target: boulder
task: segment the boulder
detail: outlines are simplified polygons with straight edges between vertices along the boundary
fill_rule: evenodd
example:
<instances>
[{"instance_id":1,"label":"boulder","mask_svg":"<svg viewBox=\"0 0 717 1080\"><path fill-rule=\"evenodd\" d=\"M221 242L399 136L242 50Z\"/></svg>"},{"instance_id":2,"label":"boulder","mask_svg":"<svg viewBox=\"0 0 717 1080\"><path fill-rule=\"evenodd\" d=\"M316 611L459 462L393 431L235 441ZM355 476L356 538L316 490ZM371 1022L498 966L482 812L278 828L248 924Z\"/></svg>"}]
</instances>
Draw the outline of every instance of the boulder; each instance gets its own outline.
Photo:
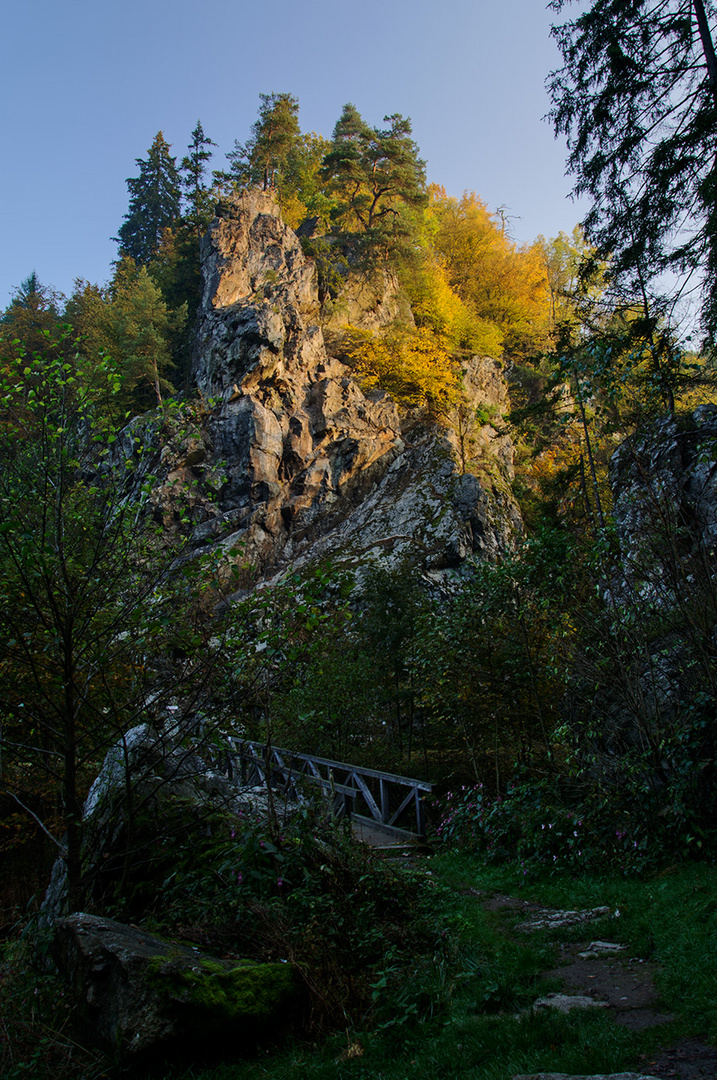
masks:
<instances>
[{"instance_id":1,"label":"boulder","mask_svg":"<svg viewBox=\"0 0 717 1080\"><path fill-rule=\"evenodd\" d=\"M142 865L142 853L160 840L173 839L203 825L210 815L240 816L252 811L253 797L210 765L191 744L187 746L176 729L158 730L147 723L131 729L108 750L101 770L91 787L83 810L82 855L84 905L99 904L116 877L130 873L124 855L129 844ZM43 923L52 924L61 914L67 914L67 876L64 859L57 858L41 910ZM128 803L127 790L131 790L131 808ZM146 865L140 873L146 875Z\"/></svg>"},{"instance_id":2,"label":"boulder","mask_svg":"<svg viewBox=\"0 0 717 1080\"><path fill-rule=\"evenodd\" d=\"M232 960L219 960L182 945L161 939L137 928L82 912L56 921L52 957L69 984L76 1001L76 1015L79 1037L126 1063L158 1057L200 1057L223 1052L238 1056L254 1049L259 1039L286 1026L297 1004L297 982L289 963L255 963Z\"/></svg>"}]
</instances>

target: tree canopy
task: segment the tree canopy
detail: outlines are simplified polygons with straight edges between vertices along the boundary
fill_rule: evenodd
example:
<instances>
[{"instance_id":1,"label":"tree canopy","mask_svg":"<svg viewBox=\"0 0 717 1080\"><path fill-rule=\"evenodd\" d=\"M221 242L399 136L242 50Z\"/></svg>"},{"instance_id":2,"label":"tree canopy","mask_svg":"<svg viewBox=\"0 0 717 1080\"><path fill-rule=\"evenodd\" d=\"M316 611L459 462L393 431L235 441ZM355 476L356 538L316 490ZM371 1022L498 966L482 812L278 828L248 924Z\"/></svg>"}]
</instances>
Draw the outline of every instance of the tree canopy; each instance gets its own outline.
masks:
<instances>
[{"instance_id":1,"label":"tree canopy","mask_svg":"<svg viewBox=\"0 0 717 1080\"><path fill-rule=\"evenodd\" d=\"M695 0L595 0L578 16L552 28L563 58L563 67L551 74L548 84L552 102L551 118L557 134L566 135L569 149L568 167L575 177L575 193L590 196L593 203L584 221L587 238L604 255L610 255L612 275L623 278L632 290L643 295L665 270L676 271L702 293L703 323L709 339L714 341L717 325L717 67L709 22L715 18L714 3ZM550 7L559 13L571 0L554 0Z\"/></svg>"},{"instance_id":2,"label":"tree canopy","mask_svg":"<svg viewBox=\"0 0 717 1080\"><path fill-rule=\"evenodd\" d=\"M332 217L337 230L360 233L369 249L382 249L385 255L389 246L398 247L402 239L412 232L406 211L424 208L427 203L425 184L425 164L418 154L418 148L412 137L411 120L397 113L384 117L385 128L373 128L365 122L354 105L346 104L334 130L330 150L323 162L323 176L329 196L335 201Z\"/></svg>"},{"instance_id":3,"label":"tree canopy","mask_svg":"<svg viewBox=\"0 0 717 1080\"><path fill-rule=\"evenodd\" d=\"M131 197L124 223L117 232L121 255L130 257L140 264L147 265L159 248L164 230L172 226L181 213L181 180L174 157L170 153L170 147L160 130L155 137L146 159L135 159L139 169L139 176L127 179L126 183Z\"/></svg>"},{"instance_id":4,"label":"tree canopy","mask_svg":"<svg viewBox=\"0 0 717 1080\"><path fill-rule=\"evenodd\" d=\"M235 140L235 148L227 155L232 167L231 172L222 176L241 185L260 184L264 190L275 189L280 186L280 177L285 170L291 154L301 137L298 118L299 106L298 100L289 93L260 94L260 105L258 118L252 126L250 138L243 144Z\"/></svg>"}]
</instances>

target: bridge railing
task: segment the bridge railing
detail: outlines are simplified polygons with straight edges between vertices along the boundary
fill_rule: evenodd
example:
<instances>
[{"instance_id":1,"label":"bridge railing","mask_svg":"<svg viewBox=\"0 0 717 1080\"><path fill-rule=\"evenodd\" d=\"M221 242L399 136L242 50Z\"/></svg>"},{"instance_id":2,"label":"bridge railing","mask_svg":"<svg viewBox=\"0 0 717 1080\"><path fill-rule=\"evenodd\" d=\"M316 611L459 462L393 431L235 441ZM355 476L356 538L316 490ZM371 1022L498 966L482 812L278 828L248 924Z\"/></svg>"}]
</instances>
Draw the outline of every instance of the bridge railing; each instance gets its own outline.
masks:
<instances>
[{"instance_id":1,"label":"bridge railing","mask_svg":"<svg viewBox=\"0 0 717 1080\"><path fill-rule=\"evenodd\" d=\"M319 791L331 804L335 817L347 816L378 829L403 837L424 837L426 833L425 797L431 793L432 785L424 781L315 756L295 752L249 740L229 739L225 768L229 776L239 776L243 783L269 784L287 799L299 802L307 800L312 788Z\"/></svg>"}]
</instances>

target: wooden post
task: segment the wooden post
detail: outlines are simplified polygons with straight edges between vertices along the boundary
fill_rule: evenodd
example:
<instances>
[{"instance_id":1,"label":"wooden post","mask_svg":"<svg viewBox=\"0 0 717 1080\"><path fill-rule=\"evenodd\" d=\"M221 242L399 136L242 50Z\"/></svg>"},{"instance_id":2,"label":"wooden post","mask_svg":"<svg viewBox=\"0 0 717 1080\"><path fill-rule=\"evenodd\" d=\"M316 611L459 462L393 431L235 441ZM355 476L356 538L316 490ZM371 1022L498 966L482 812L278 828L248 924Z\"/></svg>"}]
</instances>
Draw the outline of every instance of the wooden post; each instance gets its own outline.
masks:
<instances>
[{"instance_id":1,"label":"wooden post","mask_svg":"<svg viewBox=\"0 0 717 1080\"><path fill-rule=\"evenodd\" d=\"M415 806L417 829L418 836L424 838L426 834L426 829L425 812L419 791L417 787L415 790Z\"/></svg>"},{"instance_id":2,"label":"wooden post","mask_svg":"<svg viewBox=\"0 0 717 1080\"><path fill-rule=\"evenodd\" d=\"M390 804L388 786L387 782L385 778L379 778L380 795L381 817L382 823L387 824L390 818Z\"/></svg>"}]
</instances>

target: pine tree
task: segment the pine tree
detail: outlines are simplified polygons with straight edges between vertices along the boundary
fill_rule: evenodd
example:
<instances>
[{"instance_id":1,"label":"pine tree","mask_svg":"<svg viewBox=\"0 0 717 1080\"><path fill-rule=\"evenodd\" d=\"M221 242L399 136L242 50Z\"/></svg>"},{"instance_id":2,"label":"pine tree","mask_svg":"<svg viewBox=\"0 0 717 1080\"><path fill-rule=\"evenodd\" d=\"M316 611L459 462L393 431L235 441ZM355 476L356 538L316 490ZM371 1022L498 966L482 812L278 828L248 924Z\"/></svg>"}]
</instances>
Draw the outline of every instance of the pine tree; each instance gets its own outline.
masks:
<instances>
[{"instance_id":1,"label":"pine tree","mask_svg":"<svg viewBox=\"0 0 717 1080\"><path fill-rule=\"evenodd\" d=\"M156 135L146 159L135 159L140 171L138 178L128 178L126 182L130 193L130 205L123 224L118 231L119 252L121 257L131 257L138 265L147 265L160 246L164 230L172 226L180 214L181 202L181 182L175 159L170 153L170 148L161 131Z\"/></svg>"},{"instance_id":2,"label":"pine tree","mask_svg":"<svg viewBox=\"0 0 717 1080\"><path fill-rule=\"evenodd\" d=\"M336 229L341 232L354 231L362 237L362 246L371 259L401 256L411 229L407 211L423 208L427 203L425 184L425 163L419 158L417 146L413 140L410 120L398 114L384 117L387 129L373 128L364 121L355 106L349 103L345 106L333 133L331 149L324 159L322 171L328 194L335 199L336 207L332 215Z\"/></svg>"},{"instance_id":3,"label":"pine tree","mask_svg":"<svg viewBox=\"0 0 717 1080\"><path fill-rule=\"evenodd\" d=\"M188 147L189 154L183 158L180 166L182 187L186 193L186 199L189 205L189 210L186 216L199 236L208 223L211 213L211 193L204 180L207 163L212 158L212 152L209 148L218 145L205 135L200 119L191 135L191 142Z\"/></svg>"},{"instance_id":4,"label":"pine tree","mask_svg":"<svg viewBox=\"0 0 717 1080\"><path fill-rule=\"evenodd\" d=\"M232 166L230 172L217 174L221 180L233 182L241 186L260 185L266 190L280 188L282 174L301 136L298 118L299 102L293 95L286 93L260 94L259 116L252 127L252 134L244 145L235 140L235 148L227 156Z\"/></svg>"}]
</instances>

